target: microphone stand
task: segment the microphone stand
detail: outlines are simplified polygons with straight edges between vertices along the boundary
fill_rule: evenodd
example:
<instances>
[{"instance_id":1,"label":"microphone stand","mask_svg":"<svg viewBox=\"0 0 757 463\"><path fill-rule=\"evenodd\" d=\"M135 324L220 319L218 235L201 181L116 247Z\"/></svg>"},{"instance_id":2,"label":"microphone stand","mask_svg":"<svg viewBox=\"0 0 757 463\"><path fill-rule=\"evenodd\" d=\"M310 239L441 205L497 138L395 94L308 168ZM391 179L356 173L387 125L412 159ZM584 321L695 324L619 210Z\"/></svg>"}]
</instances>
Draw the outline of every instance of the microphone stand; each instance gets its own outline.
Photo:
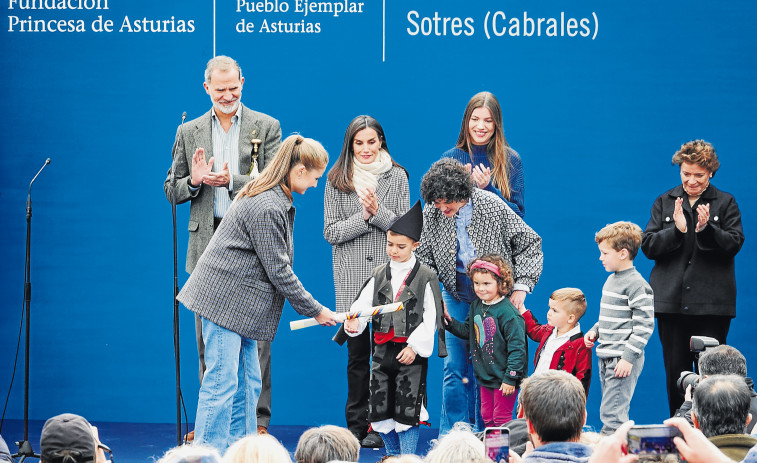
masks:
<instances>
[{"instance_id":1,"label":"microphone stand","mask_svg":"<svg viewBox=\"0 0 757 463\"><path fill-rule=\"evenodd\" d=\"M23 462L27 458L39 458L40 456L35 453L28 438L29 385L30 343L30 309L31 293L30 270L31 228L32 207L31 196L31 190L33 183L47 165L52 161L48 158L42 167L30 182L26 205L26 221L27 225L26 242L25 269L24 292L25 320L26 318L25 335L25 362L24 385L24 434L23 441L15 442L19 448L17 453L12 456L15 458L19 458L19 462Z\"/></svg>"},{"instance_id":2,"label":"microphone stand","mask_svg":"<svg viewBox=\"0 0 757 463\"><path fill-rule=\"evenodd\" d=\"M177 446L182 445L181 424L181 408L182 398L180 378L180 353L179 330L179 302L177 298L179 290L178 285L178 268L177 235L176 198L176 157L179 138L183 135L183 126L187 116L186 111L182 115L181 125L176 137L172 150L172 156L171 181L172 189L171 202L173 226L173 335L175 359L176 403Z\"/></svg>"}]
</instances>

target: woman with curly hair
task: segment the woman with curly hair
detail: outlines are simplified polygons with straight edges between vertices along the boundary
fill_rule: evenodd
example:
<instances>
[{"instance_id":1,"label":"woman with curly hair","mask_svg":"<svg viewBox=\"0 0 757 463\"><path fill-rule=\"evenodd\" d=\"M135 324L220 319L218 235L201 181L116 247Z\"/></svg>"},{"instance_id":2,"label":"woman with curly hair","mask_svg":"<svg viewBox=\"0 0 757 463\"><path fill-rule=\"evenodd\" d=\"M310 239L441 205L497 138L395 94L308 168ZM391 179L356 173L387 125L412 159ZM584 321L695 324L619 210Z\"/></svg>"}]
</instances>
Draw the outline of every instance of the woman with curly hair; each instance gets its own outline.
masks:
<instances>
[{"instance_id":1,"label":"woman with curly hair","mask_svg":"<svg viewBox=\"0 0 757 463\"><path fill-rule=\"evenodd\" d=\"M462 163L470 173L477 187L494 193L501 197L516 214L523 218L525 211L524 197L525 191L523 170L521 160L517 152L510 147L504 135L501 106L493 93L484 91L473 96L467 105L463 116L459 136L455 147L446 152L441 156L455 159Z\"/></svg>"},{"instance_id":2,"label":"woman with curly hair","mask_svg":"<svg viewBox=\"0 0 757 463\"><path fill-rule=\"evenodd\" d=\"M512 270L513 285L507 299L517 308L523 307L526 295L538 282L543 266L541 239L515 212L493 193L476 188L470 174L462 164L454 159L444 158L434 163L421 181L421 195L425 203L423 229L420 246L416 254L422 262L436 271L443 286L442 295L449 314L459 320L467 316L470 304L475 300L475 295L465 269L476 255L499 254ZM474 430L481 430L477 385L469 356L468 341L452 338L447 341L447 356L444 361L444 375L442 393L442 414L440 422L440 436L449 431L455 422L463 421L475 426Z\"/></svg>"},{"instance_id":3,"label":"woman with curly hair","mask_svg":"<svg viewBox=\"0 0 757 463\"><path fill-rule=\"evenodd\" d=\"M731 320L735 316L736 290L734 258L742 246L744 239L739 208L733 196L716 188L710 182L720 165L714 146L703 140L693 140L681 146L672 159L673 164L679 165L681 184L660 195L652 206L651 217L643 234L641 248L644 254L656 262L649 279L654 293L654 305L666 373L668 398L671 415L682 405L683 398L677 391L676 382L681 372L692 370L696 359L689 347L690 337L694 335L710 336L725 344Z\"/></svg>"}]
</instances>

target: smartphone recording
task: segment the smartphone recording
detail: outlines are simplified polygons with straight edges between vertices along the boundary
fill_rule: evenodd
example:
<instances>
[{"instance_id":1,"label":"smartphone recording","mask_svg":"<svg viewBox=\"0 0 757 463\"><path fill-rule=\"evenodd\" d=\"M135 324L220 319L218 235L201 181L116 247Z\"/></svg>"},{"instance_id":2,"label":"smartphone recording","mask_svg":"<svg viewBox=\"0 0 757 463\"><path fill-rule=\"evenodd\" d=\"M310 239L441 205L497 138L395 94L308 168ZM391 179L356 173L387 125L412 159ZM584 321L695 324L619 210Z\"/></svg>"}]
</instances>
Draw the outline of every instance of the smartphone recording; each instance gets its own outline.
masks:
<instances>
[{"instance_id":1,"label":"smartphone recording","mask_svg":"<svg viewBox=\"0 0 757 463\"><path fill-rule=\"evenodd\" d=\"M504 427L487 427L484 432L484 441L487 457L494 463L509 463L509 430Z\"/></svg>"},{"instance_id":2,"label":"smartphone recording","mask_svg":"<svg viewBox=\"0 0 757 463\"><path fill-rule=\"evenodd\" d=\"M679 453L673 439L676 436L681 437L681 433L676 427L664 425L649 425L645 426L634 426L628 433L628 453L640 456L638 462L659 462L672 463L680 461Z\"/></svg>"}]
</instances>

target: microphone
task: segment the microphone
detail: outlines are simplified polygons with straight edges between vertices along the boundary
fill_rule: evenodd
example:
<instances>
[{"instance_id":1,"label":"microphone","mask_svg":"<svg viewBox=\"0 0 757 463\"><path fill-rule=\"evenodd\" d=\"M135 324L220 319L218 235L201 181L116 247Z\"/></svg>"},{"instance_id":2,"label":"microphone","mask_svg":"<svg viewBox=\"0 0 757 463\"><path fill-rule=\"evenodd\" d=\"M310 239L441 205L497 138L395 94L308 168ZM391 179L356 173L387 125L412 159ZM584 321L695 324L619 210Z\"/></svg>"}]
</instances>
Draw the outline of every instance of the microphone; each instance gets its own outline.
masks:
<instances>
[{"instance_id":1,"label":"microphone","mask_svg":"<svg viewBox=\"0 0 757 463\"><path fill-rule=\"evenodd\" d=\"M187 116L187 112L185 110L182 114L180 127L176 134L174 143L172 149L172 157L171 176L172 196L171 201L174 205L176 201L176 166L177 162L176 157L177 153L177 149L180 137L183 135L183 127Z\"/></svg>"},{"instance_id":2,"label":"microphone","mask_svg":"<svg viewBox=\"0 0 757 463\"><path fill-rule=\"evenodd\" d=\"M48 164L50 164L51 160L50 158L47 158L45 162L38 172L33 178L30 183L28 193L26 206L27 218L31 218L31 189L34 182Z\"/></svg>"},{"instance_id":3,"label":"microphone","mask_svg":"<svg viewBox=\"0 0 757 463\"><path fill-rule=\"evenodd\" d=\"M45 167L49 164L50 164L51 160L50 158L47 158L45 162L41 168L38 172L33 178L30 183L29 190L30 192L33 183L40 174Z\"/></svg>"}]
</instances>

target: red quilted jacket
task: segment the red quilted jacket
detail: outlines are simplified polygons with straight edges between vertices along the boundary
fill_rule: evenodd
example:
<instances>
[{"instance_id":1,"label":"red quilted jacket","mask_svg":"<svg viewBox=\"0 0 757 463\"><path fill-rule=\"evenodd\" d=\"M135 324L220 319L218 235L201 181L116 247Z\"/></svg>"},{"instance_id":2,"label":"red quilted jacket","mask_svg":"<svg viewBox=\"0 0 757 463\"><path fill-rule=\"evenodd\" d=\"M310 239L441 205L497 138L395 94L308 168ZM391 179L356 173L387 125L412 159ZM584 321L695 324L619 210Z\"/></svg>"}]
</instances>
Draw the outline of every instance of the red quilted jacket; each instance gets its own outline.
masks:
<instances>
[{"instance_id":1,"label":"red quilted jacket","mask_svg":"<svg viewBox=\"0 0 757 463\"><path fill-rule=\"evenodd\" d=\"M564 344L557 349L550 363L549 369L562 370L571 373L583 384L587 398L591 379L592 357L591 350L585 346L582 331L573 336ZM540 325L531 312L527 310L523 315L526 325L526 332L529 338L536 342L540 342L535 354L534 369L538 363L543 347L555 328L549 324Z\"/></svg>"}]
</instances>

